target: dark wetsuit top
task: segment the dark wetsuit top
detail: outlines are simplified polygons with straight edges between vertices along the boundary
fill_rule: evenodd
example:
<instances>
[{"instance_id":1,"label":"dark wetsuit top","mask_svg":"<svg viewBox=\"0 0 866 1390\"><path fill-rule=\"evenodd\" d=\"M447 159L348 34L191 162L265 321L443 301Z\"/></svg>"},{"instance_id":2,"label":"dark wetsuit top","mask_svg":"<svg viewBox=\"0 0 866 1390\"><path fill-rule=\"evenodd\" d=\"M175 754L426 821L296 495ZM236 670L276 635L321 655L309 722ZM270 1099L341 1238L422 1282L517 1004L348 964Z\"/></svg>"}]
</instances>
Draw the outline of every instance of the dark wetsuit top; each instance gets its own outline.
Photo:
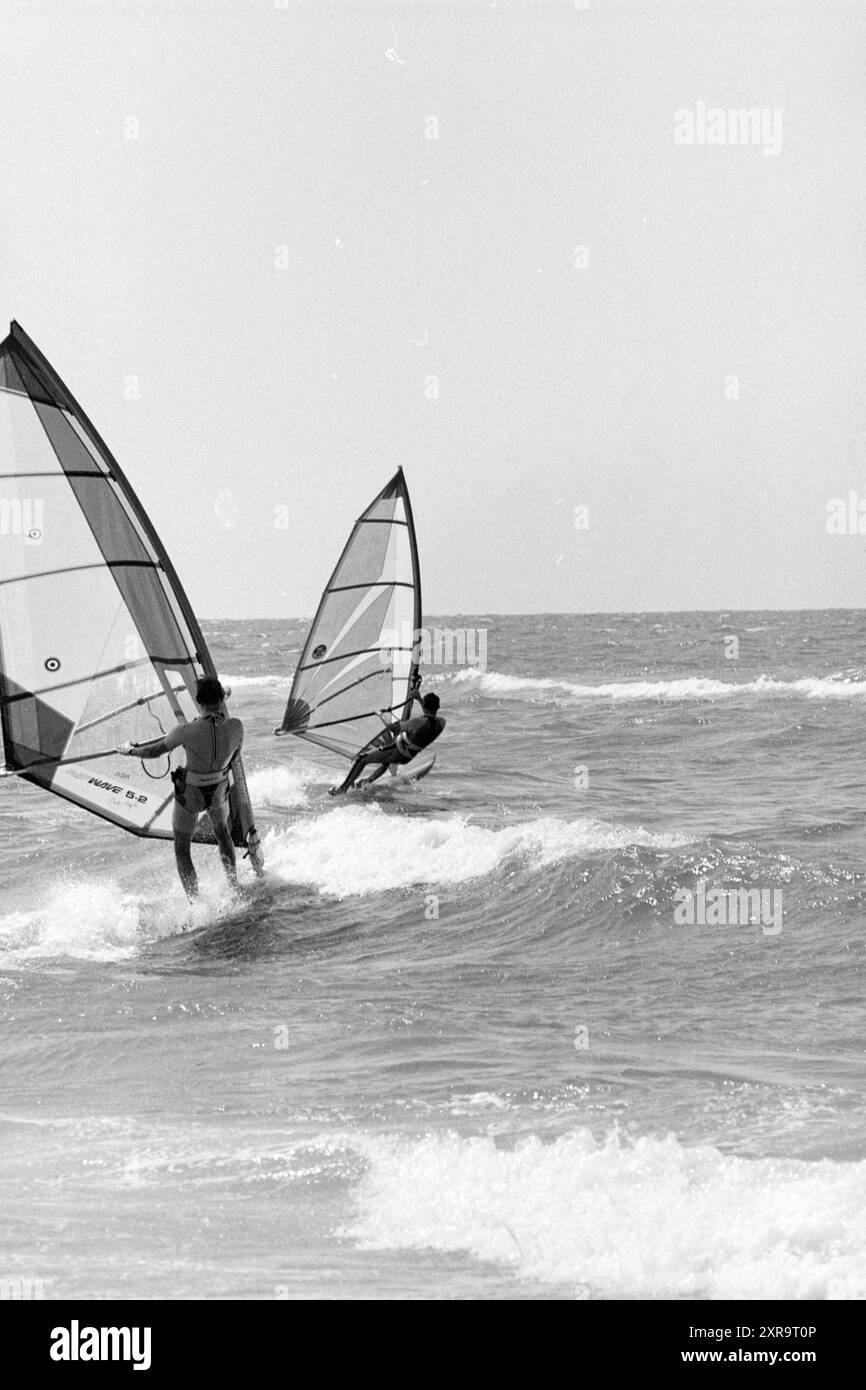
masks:
<instances>
[{"instance_id":1,"label":"dark wetsuit top","mask_svg":"<svg viewBox=\"0 0 866 1390\"><path fill-rule=\"evenodd\" d=\"M398 751L411 758L428 746L440 735L447 723L442 717L425 715L402 720L391 726L391 730L397 734L395 745Z\"/></svg>"}]
</instances>

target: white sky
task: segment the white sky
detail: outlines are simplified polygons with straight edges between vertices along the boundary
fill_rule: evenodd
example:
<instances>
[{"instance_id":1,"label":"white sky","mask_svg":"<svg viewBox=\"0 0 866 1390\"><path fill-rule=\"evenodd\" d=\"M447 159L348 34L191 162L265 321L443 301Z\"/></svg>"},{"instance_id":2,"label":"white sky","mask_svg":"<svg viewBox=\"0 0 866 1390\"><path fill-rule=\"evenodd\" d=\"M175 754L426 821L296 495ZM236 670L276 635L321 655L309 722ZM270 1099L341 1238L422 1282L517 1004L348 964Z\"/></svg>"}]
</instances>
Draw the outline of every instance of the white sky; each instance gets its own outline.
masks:
<instances>
[{"instance_id":1,"label":"white sky","mask_svg":"<svg viewBox=\"0 0 866 1390\"><path fill-rule=\"evenodd\" d=\"M96 4L3 0L0 13L0 322L16 317L63 376L115 453L151 515L201 617L301 616L311 612L354 518L402 463L415 509L428 613L862 606L866 589L866 536L828 536L826 502L855 488L866 500L864 377L866 233L866 6L860 4L574 3L289 3L250 0ZM783 147L676 145L675 111L698 106L781 110ZM576 505L589 506L589 530L575 530ZM429 375L439 377L438 400L423 392ZM739 398L725 399L728 376L739 379ZM577 245L588 247L588 266L575 267Z\"/></svg>"}]
</instances>

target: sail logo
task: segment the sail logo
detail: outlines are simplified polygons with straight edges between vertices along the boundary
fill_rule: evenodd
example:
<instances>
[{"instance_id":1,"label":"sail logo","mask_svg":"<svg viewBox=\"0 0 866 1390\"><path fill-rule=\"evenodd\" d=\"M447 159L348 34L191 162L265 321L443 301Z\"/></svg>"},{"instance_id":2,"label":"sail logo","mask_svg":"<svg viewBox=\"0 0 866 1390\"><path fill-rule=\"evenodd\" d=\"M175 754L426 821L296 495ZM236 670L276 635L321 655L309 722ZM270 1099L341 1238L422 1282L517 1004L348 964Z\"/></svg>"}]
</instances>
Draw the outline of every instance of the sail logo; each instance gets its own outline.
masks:
<instances>
[{"instance_id":1,"label":"sail logo","mask_svg":"<svg viewBox=\"0 0 866 1390\"><path fill-rule=\"evenodd\" d=\"M675 903L674 920L677 925L761 925L763 936L775 936L781 933L782 926L782 889L713 888L707 891L705 880L699 879L696 893L689 889L678 889L674 895Z\"/></svg>"},{"instance_id":2,"label":"sail logo","mask_svg":"<svg viewBox=\"0 0 866 1390\"><path fill-rule=\"evenodd\" d=\"M407 623L399 629L386 629L381 633L380 662L388 670L402 659L408 667L410 655L413 661L425 666L470 666L482 672L487 671L487 630L483 628L424 628L412 629Z\"/></svg>"},{"instance_id":3,"label":"sail logo","mask_svg":"<svg viewBox=\"0 0 866 1390\"><path fill-rule=\"evenodd\" d=\"M33 546L41 544L44 532L44 505L42 499L0 497L0 535L23 537L24 544Z\"/></svg>"},{"instance_id":4,"label":"sail logo","mask_svg":"<svg viewBox=\"0 0 866 1390\"><path fill-rule=\"evenodd\" d=\"M151 1343L152 1329L148 1327L108 1327L80 1326L78 1320L73 1319L69 1327L58 1326L52 1329L51 1335L50 1358L56 1361L124 1361L133 1363L133 1371L149 1370L151 1365Z\"/></svg>"},{"instance_id":5,"label":"sail logo","mask_svg":"<svg viewBox=\"0 0 866 1390\"><path fill-rule=\"evenodd\" d=\"M134 801L138 804L147 804L148 799L147 795L143 795L135 790L121 787L114 784L109 781L93 777L87 779L89 785L99 790L123 797L127 800Z\"/></svg>"},{"instance_id":6,"label":"sail logo","mask_svg":"<svg viewBox=\"0 0 866 1390\"><path fill-rule=\"evenodd\" d=\"M122 794L124 789L107 781L91 777L88 784L96 787L96 788L118 794Z\"/></svg>"},{"instance_id":7,"label":"sail logo","mask_svg":"<svg viewBox=\"0 0 866 1390\"><path fill-rule=\"evenodd\" d=\"M695 109L681 108L674 113L674 141L677 145L722 146L762 146L764 155L777 156L782 150L782 111L778 108L741 108L725 109L709 106L703 101L697 101Z\"/></svg>"}]
</instances>

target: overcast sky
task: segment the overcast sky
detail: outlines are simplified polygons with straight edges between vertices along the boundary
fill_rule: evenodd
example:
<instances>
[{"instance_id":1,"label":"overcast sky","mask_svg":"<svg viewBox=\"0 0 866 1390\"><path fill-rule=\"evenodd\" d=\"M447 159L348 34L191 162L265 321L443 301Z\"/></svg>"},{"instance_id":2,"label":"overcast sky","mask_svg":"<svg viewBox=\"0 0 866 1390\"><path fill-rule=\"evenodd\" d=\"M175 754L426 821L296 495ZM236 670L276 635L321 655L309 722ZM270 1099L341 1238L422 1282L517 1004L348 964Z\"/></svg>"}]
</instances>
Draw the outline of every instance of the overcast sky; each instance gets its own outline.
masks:
<instances>
[{"instance_id":1,"label":"overcast sky","mask_svg":"<svg viewBox=\"0 0 866 1390\"><path fill-rule=\"evenodd\" d=\"M859 4L681 3L308 3L250 0L87 3L2 0L0 22L0 318L18 318L77 395L141 495L201 617L302 616L311 612L355 517L402 463L415 508L428 613L862 606L866 592L866 536L827 534L827 501L866 493L864 384L866 231L866 6ZM706 125L713 108L763 110L764 127L746 138Z\"/></svg>"}]
</instances>

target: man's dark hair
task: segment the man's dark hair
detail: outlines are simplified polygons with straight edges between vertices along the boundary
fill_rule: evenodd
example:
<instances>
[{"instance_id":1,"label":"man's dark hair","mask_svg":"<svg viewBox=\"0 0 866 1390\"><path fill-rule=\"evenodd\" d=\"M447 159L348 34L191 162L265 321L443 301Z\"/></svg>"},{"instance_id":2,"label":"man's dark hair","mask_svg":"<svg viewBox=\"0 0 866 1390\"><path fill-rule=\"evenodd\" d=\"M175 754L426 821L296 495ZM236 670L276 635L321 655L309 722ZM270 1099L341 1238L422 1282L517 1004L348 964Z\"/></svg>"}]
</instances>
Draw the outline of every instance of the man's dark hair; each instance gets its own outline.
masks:
<instances>
[{"instance_id":1,"label":"man's dark hair","mask_svg":"<svg viewBox=\"0 0 866 1390\"><path fill-rule=\"evenodd\" d=\"M431 715L435 715L439 709L440 703L439 697L434 693L431 692L424 695L421 702L422 706L426 713Z\"/></svg>"},{"instance_id":2,"label":"man's dark hair","mask_svg":"<svg viewBox=\"0 0 866 1390\"><path fill-rule=\"evenodd\" d=\"M196 690L196 702L205 707L215 707L222 703L225 698L225 693L219 680L214 677L203 677L198 680Z\"/></svg>"}]
</instances>

